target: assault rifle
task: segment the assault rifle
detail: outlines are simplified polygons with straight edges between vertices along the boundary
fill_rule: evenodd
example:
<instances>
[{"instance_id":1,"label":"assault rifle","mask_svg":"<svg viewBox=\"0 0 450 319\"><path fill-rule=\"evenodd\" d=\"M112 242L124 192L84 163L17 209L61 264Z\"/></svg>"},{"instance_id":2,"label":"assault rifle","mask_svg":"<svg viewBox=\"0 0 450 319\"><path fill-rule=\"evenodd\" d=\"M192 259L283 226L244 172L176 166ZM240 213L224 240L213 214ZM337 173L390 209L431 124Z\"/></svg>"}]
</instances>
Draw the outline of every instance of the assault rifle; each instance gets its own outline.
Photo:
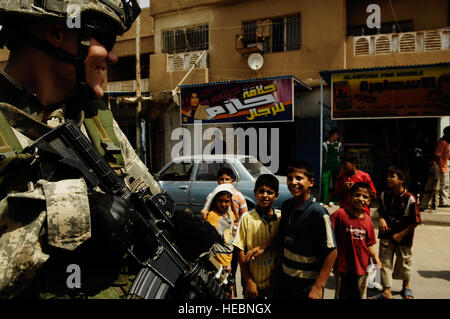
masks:
<instances>
[{"instance_id":1,"label":"assault rifle","mask_svg":"<svg viewBox=\"0 0 450 319\"><path fill-rule=\"evenodd\" d=\"M83 176L91 189L98 187L106 193L119 196L128 201L131 207L129 212L136 246L141 247L138 252L128 248L129 252L142 267L133 284L130 293L131 297L151 299L162 299L169 295L187 299L205 298L212 299L222 299L227 297L226 291L231 287L234 281L221 271L223 269L208 254L196 261L190 261L186 259L175 244L171 233L175 236L176 229L174 222L174 202L166 192L151 194L148 188L134 193L128 188L122 177L118 176L89 140L73 122L69 121L44 135L31 145L24 149L24 153L33 153L44 159L41 163L41 169L43 175L51 175L53 179L58 179L57 172L63 171L64 178ZM188 214L186 211L179 214ZM142 261L143 256L146 260Z\"/></svg>"}]
</instances>

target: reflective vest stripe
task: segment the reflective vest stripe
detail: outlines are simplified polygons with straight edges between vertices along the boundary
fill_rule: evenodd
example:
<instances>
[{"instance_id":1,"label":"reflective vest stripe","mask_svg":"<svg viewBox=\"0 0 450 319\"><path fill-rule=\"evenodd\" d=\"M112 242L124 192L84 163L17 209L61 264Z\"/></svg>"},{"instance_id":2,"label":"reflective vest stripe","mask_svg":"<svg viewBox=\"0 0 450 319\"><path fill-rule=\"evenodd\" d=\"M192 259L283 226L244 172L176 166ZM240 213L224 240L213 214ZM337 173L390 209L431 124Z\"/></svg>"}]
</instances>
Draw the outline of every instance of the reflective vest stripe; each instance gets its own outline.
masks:
<instances>
[{"instance_id":1,"label":"reflective vest stripe","mask_svg":"<svg viewBox=\"0 0 450 319\"><path fill-rule=\"evenodd\" d=\"M292 252L286 248L284 248L284 257L295 262L302 263L317 263L321 260L318 259L320 258L316 256L309 257L297 254Z\"/></svg>"},{"instance_id":2,"label":"reflective vest stripe","mask_svg":"<svg viewBox=\"0 0 450 319\"><path fill-rule=\"evenodd\" d=\"M290 276L303 279L316 279L319 275L319 271L313 271L299 270L291 268L283 264L282 266L284 273Z\"/></svg>"}]
</instances>

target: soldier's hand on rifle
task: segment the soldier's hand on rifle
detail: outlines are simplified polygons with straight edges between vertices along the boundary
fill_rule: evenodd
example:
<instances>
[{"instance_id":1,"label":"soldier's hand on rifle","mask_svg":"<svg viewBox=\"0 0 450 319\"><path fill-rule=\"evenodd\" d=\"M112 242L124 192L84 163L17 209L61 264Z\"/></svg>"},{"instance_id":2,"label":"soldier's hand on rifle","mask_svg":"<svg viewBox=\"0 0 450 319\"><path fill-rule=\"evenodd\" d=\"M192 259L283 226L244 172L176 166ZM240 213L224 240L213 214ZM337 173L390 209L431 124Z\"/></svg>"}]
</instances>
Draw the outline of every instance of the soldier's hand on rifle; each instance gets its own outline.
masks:
<instances>
[{"instance_id":1,"label":"soldier's hand on rifle","mask_svg":"<svg viewBox=\"0 0 450 319\"><path fill-rule=\"evenodd\" d=\"M127 248L129 240L131 236L131 225L129 215L129 203L121 197L92 191L89 197L91 216L92 239L101 242L104 248L109 250L110 252L120 254L124 253Z\"/></svg>"}]
</instances>

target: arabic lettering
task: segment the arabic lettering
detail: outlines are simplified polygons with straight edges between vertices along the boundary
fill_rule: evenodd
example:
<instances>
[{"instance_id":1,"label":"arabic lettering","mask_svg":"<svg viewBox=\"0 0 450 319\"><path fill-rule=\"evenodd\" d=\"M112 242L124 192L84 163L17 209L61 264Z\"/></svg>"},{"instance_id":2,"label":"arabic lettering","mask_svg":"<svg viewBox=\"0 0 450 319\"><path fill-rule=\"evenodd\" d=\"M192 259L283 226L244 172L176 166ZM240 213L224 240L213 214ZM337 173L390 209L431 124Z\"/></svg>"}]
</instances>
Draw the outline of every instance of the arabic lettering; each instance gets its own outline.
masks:
<instances>
[{"instance_id":1,"label":"arabic lettering","mask_svg":"<svg viewBox=\"0 0 450 319\"><path fill-rule=\"evenodd\" d=\"M250 109L250 116L246 118L251 121L255 118L260 116L264 116L266 117L271 114L274 116L278 113L286 110L283 103L278 103L270 107L262 108L258 110L255 108Z\"/></svg>"},{"instance_id":2,"label":"arabic lettering","mask_svg":"<svg viewBox=\"0 0 450 319\"><path fill-rule=\"evenodd\" d=\"M262 95L276 91L276 87L275 84L271 84L264 87L262 85L258 85L249 89L244 89L243 95L242 95L244 99L254 97L260 95Z\"/></svg>"},{"instance_id":3,"label":"arabic lettering","mask_svg":"<svg viewBox=\"0 0 450 319\"><path fill-rule=\"evenodd\" d=\"M277 99L271 94L264 95L246 99L244 100L244 104L237 98L226 100L224 104L228 111L228 114L234 114L241 110L249 109L251 108L255 108L259 106L277 103ZM223 106L215 106L207 109L208 114L212 119L218 115L222 114L227 113Z\"/></svg>"}]
</instances>

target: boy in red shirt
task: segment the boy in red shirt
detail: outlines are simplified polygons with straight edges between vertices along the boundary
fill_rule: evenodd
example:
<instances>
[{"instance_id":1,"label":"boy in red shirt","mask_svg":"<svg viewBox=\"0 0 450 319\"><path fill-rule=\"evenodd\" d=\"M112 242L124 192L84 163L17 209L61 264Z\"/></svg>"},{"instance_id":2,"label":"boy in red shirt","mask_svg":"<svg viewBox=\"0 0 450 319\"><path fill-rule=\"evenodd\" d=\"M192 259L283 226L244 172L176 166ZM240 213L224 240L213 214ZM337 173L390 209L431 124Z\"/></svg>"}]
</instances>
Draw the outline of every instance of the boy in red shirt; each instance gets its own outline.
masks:
<instances>
[{"instance_id":1,"label":"boy in red shirt","mask_svg":"<svg viewBox=\"0 0 450 319\"><path fill-rule=\"evenodd\" d=\"M376 198L376 190L369 174L357 169L356 165L357 161L356 154L349 152L345 152L341 159L341 172L336 179L335 186L335 194L339 201L340 208L348 209L351 205L351 199L350 190L355 183L359 182L363 182L369 185L374 198ZM366 207L365 212L370 215L370 208Z\"/></svg>"},{"instance_id":2,"label":"boy in red shirt","mask_svg":"<svg viewBox=\"0 0 450 319\"><path fill-rule=\"evenodd\" d=\"M370 205L373 195L371 188L367 183L361 182L356 182L350 190L350 207L337 210L331 217L336 239L338 251L338 255L334 267L334 271L336 282L335 299L365 299L367 288L367 269L370 257L374 259L378 266L381 267L381 263L374 248L376 242L376 238L373 224L371 218L367 215L365 211Z\"/></svg>"}]
</instances>

